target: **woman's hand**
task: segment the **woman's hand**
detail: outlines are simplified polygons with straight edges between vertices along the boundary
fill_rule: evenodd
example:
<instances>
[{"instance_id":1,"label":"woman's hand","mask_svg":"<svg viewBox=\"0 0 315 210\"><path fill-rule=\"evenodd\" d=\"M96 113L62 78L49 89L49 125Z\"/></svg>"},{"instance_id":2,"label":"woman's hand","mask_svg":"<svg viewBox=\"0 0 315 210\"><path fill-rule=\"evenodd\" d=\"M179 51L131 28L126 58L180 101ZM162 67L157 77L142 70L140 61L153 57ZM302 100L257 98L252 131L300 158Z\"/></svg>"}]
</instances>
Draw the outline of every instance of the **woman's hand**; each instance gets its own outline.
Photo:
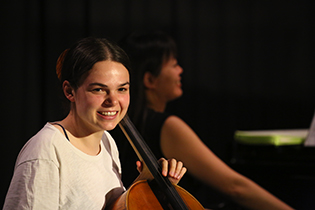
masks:
<instances>
[{"instance_id":1,"label":"woman's hand","mask_svg":"<svg viewBox=\"0 0 315 210\"><path fill-rule=\"evenodd\" d=\"M159 161L160 164L162 168L162 175L169 178L170 181L174 184L178 184L178 183L186 172L188 170L182 165L184 164L180 161L175 160L177 159L171 159L167 160L163 158L162 157Z\"/></svg>"},{"instance_id":2,"label":"woman's hand","mask_svg":"<svg viewBox=\"0 0 315 210\"><path fill-rule=\"evenodd\" d=\"M168 177L172 184L178 184L181 179L186 172L187 170L183 165L183 163L174 159L171 159L167 160L163 158L159 159L159 160L162 170L161 172L163 176ZM151 174L145 164L143 164L139 161L137 161L137 168L140 173L141 173L137 180L144 179L153 179L152 175Z\"/></svg>"}]
</instances>

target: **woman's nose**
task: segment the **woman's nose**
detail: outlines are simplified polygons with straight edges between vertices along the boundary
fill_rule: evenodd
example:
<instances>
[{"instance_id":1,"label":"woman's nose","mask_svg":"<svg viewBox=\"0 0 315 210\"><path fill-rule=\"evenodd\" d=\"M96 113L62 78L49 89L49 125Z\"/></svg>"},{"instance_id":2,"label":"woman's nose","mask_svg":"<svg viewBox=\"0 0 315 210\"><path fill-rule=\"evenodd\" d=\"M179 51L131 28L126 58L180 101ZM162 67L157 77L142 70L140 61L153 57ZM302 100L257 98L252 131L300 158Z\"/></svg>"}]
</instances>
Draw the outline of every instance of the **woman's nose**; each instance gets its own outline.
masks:
<instances>
[{"instance_id":1,"label":"woman's nose","mask_svg":"<svg viewBox=\"0 0 315 210\"><path fill-rule=\"evenodd\" d=\"M179 64L178 67L179 74L182 74L183 73L183 69Z\"/></svg>"},{"instance_id":2,"label":"woman's nose","mask_svg":"<svg viewBox=\"0 0 315 210\"><path fill-rule=\"evenodd\" d=\"M118 102L118 100L116 96L114 95L116 94L108 94L105 99L104 104L104 105L109 106L113 106L117 104Z\"/></svg>"}]
</instances>

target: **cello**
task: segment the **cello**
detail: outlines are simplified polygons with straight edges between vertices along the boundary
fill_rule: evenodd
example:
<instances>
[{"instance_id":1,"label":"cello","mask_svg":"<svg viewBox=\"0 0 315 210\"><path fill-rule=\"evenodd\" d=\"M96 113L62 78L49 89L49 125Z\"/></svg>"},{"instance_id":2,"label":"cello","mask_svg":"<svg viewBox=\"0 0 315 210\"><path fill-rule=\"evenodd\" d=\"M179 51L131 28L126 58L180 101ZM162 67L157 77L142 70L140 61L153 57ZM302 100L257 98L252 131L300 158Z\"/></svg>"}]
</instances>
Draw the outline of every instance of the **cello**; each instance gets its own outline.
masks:
<instances>
[{"instance_id":1,"label":"cello","mask_svg":"<svg viewBox=\"0 0 315 210\"><path fill-rule=\"evenodd\" d=\"M108 208L111 210L124 210L122 209L131 210L139 209L174 210L204 210L203 206L188 192L184 189L177 185L172 184L167 177L162 176L161 172L161 168L156 158L127 115L119 122L120 129L121 129L141 161L144 162L152 175L154 179L152 180L141 180L134 183Z\"/></svg>"}]
</instances>

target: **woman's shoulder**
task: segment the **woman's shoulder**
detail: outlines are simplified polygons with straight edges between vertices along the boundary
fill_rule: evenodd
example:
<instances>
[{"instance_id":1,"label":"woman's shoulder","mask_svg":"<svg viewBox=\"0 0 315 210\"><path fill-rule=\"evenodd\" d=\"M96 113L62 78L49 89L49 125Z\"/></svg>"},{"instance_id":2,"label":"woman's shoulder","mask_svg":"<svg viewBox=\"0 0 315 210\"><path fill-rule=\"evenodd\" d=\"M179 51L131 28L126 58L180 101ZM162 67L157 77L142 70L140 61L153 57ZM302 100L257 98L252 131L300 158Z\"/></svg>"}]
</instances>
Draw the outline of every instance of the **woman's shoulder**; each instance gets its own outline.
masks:
<instances>
[{"instance_id":1,"label":"woman's shoulder","mask_svg":"<svg viewBox=\"0 0 315 210\"><path fill-rule=\"evenodd\" d=\"M188 126L186 122L182 119L179 117L175 115L170 115L165 119L165 123L164 124L168 126L181 126L185 125Z\"/></svg>"},{"instance_id":2,"label":"woman's shoulder","mask_svg":"<svg viewBox=\"0 0 315 210\"><path fill-rule=\"evenodd\" d=\"M53 145L55 142L61 138L64 138L63 134L53 125L50 123L48 122L26 143L26 145L30 144L35 145L43 145L41 146Z\"/></svg>"},{"instance_id":3,"label":"woman's shoulder","mask_svg":"<svg viewBox=\"0 0 315 210\"><path fill-rule=\"evenodd\" d=\"M19 162L23 162L31 160L43 159L53 159L55 152L56 148L62 148L57 146L61 142L62 135L59 130L49 123L46 123L44 127L40 130L32 137L27 141L23 147L20 152L17 160L17 164L19 164Z\"/></svg>"},{"instance_id":4,"label":"woman's shoulder","mask_svg":"<svg viewBox=\"0 0 315 210\"><path fill-rule=\"evenodd\" d=\"M182 119L179 117L175 115L172 115L168 116L164 123L162 127L162 132L166 134L167 135L179 136L182 138L186 136L195 135L195 133L191 127Z\"/></svg>"}]
</instances>

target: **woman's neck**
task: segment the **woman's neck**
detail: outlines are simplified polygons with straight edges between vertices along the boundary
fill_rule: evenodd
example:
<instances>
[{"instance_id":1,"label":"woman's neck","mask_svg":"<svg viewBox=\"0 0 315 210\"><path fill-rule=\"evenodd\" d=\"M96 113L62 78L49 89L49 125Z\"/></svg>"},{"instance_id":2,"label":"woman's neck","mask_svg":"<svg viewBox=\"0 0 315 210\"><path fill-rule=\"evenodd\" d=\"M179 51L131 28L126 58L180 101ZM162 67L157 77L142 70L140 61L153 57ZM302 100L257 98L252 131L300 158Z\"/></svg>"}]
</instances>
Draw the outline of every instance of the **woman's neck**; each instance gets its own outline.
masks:
<instances>
[{"instance_id":1,"label":"woman's neck","mask_svg":"<svg viewBox=\"0 0 315 210\"><path fill-rule=\"evenodd\" d=\"M160 97L153 93L148 90L146 92L146 97L147 107L157 112L159 112L163 113L165 111L167 102Z\"/></svg>"},{"instance_id":2,"label":"woman's neck","mask_svg":"<svg viewBox=\"0 0 315 210\"><path fill-rule=\"evenodd\" d=\"M89 155L97 155L100 151L100 144L102 136L104 133L104 131L100 131L94 132L88 131L85 126L79 125L81 124L77 121L75 119L71 113L70 113L65 119L60 122L65 128L67 132L69 139L70 143L83 152Z\"/></svg>"}]
</instances>

